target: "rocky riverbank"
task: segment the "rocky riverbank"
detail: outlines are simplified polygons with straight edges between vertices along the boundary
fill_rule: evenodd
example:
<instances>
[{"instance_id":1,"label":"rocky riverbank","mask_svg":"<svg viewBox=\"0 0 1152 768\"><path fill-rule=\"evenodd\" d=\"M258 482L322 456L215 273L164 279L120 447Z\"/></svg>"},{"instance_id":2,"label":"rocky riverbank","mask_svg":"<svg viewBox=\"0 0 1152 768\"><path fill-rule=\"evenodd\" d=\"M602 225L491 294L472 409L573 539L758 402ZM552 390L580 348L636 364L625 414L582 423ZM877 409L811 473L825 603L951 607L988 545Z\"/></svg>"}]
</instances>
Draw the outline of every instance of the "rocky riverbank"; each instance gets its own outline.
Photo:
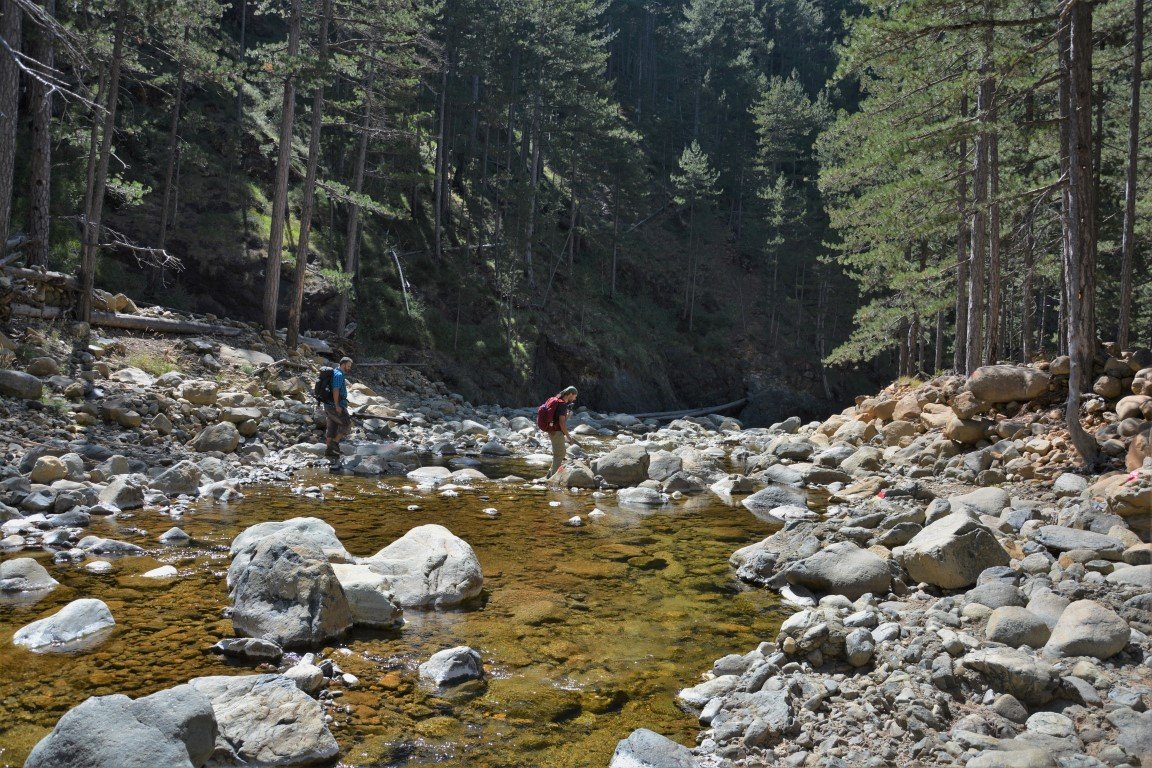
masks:
<instances>
[{"instance_id":1,"label":"rocky riverbank","mask_svg":"<svg viewBox=\"0 0 1152 768\"><path fill-rule=\"evenodd\" d=\"M1152 415L1152 357L1113 349L1105 353L1082 416L1116 471L1090 476L1079 474L1061 423L1066 360L1034 367L993 366L971 376L897 385L821 423L789 419L768 429L747 429L725 417L682 419L668 425L582 409L571 422L591 455L578 450L556 484L566 493L614 494L622 505L672 509L687 494L712 493L780 530L732 553L733 572L748 584L777 590L797 608L776 638L719 659L700 684L682 691L677 703L699 717L704 731L692 751L641 729L620 744L612 766L863 765L1080 766L1151 765L1152 551L1148 544L1152 494L1148 420ZM49 550L57 567L105 568L107 558L141 551L136 545L85 534L93 518L147 506L173 518L162 544L187 540L178 524L196 500L235 498L249 482L284 482L295 469L323 463L317 410L309 391L322 356L306 349L288 357L273 337L246 330L226 341L200 337L175 344L127 335L99 339L85 349L51 329L26 325L1 338L0 413L5 461L0 471L0 548L7 553L0 588L11 595L52 588L51 572L18 552ZM159 721L144 699L116 704L142 727L141 739L188 751L191 766L257 758L240 746L292 744L291 766L330 759L334 743L322 723L338 705L340 687L357 685L334 658L306 657L288 665L283 647L306 649L340 636L355 624L389 627L407 610L453 605L476 596L484 581L466 543L445 529L416 531L369 558L354 558L319 519L238 536L228 577L236 638L222 640L216 650L285 676L241 676L227 685L208 677L167 692L187 719ZM359 415L355 437L345 448L344 471L365 475L407 474L411 482L452 494L452 485L489 481L472 467L475 455L546 459L530 408L475 407L403 366L354 370L351 400ZM77 600L62 622L22 629L16 641L33 648L98 642L114 618L94 600ZM224 715L255 705L299 712L304 732L259 734L262 725ZM481 673L473 650L458 647L427 674L441 685ZM115 707L84 704L62 719L56 730L97 728ZM37 765L62 765L46 741ZM427 455L440 455L448 466L418 467ZM108 765L83 754L68 766ZM567 523L592 524L601 512L594 510ZM65 373L78 362L92 370L76 377Z\"/></svg>"}]
</instances>

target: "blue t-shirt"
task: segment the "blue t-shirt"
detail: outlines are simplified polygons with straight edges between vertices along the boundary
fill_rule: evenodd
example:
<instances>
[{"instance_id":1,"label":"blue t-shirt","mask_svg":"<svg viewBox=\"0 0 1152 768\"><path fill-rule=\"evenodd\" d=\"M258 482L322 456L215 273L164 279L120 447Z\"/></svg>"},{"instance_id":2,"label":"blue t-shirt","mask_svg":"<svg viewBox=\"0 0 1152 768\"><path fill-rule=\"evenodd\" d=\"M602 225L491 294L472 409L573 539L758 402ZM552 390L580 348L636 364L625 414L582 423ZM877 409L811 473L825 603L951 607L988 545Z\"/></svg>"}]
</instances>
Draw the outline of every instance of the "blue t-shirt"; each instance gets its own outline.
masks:
<instances>
[{"instance_id":1,"label":"blue t-shirt","mask_svg":"<svg viewBox=\"0 0 1152 768\"><path fill-rule=\"evenodd\" d=\"M344 373L340 368L335 368L333 372L332 381L332 390L340 392L340 407L347 410L348 404L348 396L346 380Z\"/></svg>"}]
</instances>

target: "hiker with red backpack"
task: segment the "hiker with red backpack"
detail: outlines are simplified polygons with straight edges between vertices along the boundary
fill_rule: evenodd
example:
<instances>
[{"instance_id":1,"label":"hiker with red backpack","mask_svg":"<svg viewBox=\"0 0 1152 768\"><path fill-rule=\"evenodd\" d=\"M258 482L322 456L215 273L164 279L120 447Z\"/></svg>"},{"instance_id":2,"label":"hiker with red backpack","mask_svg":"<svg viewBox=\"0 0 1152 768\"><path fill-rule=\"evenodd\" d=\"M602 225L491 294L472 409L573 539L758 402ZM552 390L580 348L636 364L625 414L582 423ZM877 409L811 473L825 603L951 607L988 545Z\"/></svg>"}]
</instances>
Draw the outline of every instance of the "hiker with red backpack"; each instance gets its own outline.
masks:
<instances>
[{"instance_id":1,"label":"hiker with red backpack","mask_svg":"<svg viewBox=\"0 0 1152 768\"><path fill-rule=\"evenodd\" d=\"M561 467L566 456L566 439L580 447L580 443L567 430L567 420L571 404L577 399L577 389L573 386L569 386L554 396L547 399L537 410L537 427L548 434L552 448L552 462L551 467L545 478L551 478Z\"/></svg>"},{"instance_id":2,"label":"hiker with red backpack","mask_svg":"<svg viewBox=\"0 0 1152 768\"><path fill-rule=\"evenodd\" d=\"M350 357L343 357L337 368L322 367L314 389L314 395L323 407L327 423L326 430L326 455L336 460L340 457L340 442L347 437L351 429L351 419L349 411L346 377L354 364Z\"/></svg>"}]
</instances>

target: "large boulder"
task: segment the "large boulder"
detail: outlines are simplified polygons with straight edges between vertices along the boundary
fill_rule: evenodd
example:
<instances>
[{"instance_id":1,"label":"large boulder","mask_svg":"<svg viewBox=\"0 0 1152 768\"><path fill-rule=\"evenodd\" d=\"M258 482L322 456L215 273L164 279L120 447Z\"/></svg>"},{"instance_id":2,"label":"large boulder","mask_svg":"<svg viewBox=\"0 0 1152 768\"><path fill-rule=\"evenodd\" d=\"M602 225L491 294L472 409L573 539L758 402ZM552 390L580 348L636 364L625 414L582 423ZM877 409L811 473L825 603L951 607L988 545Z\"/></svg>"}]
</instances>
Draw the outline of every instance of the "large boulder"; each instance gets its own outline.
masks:
<instances>
[{"instance_id":1,"label":"large boulder","mask_svg":"<svg viewBox=\"0 0 1152 768\"><path fill-rule=\"evenodd\" d=\"M1057 525L1040 526L1033 534L1034 541L1053 551L1060 552L1075 550L1092 550L1102 558L1115 561L1121 560L1126 546L1123 542L1109 536L1087 530L1074 529Z\"/></svg>"},{"instance_id":2,"label":"large boulder","mask_svg":"<svg viewBox=\"0 0 1152 768\"><path fill-rule=\"evenodd\" d=\"M58 583L39 562L32 558L25 557L0 562L0 593L35 592L41 592L53 589Z\"/></svg>"},{"instance_id":3,"label":"large boulder","mask_svg":"<svg viewBox=\"0 0 1152 768\"><path fill-rule=\"evenodd\" d=\"M775 486L769 486L741 500L741 504L755 515L758 519L774 522L770 517L771 511L779 507L788 506L806 507L806 497L804 493L790 488Z\"/></svg>"},{"instance_id":4,"label":"large boulder","mask_svg":"<svg viewBox=\"0 0 1152 768\"><path fill-rule=\"evenodd\" d=\"M1152 455L1152 421L1142 427L1132 439L1125 457L1126 468L1130 471L1139 470Z\"/></svg>"},{"instance_id":5,"label":"large boulder","mask_svg":"<svg viewBox=\"0 0 1152 768\"><path fill-rule=\"evenodd\" d=\"M650 459L646 447L633 444L619 447L595 460L593 470L607 483L621 487L637 485L647 479Z\"/></svg>"},{"instance_id":6,"label":"large boulder","mask_svg":"<svg viewBox=\"0 0 1152 768\"><path fill-rule=\"evenodd\" d=\"M904 567L914 580L949 589L965 588L975 584L980 573L990 567L1008 565L1010 557L988 528L962 513L952 513L924 528L899 550L899 556Z\"/></svg>"},{"instance_id":7,"label":"large boulder","mask_svg":"<svg viewBox=\"0 0 1152 768\"><path fill-rule=\"evenodd\" d=\"M1131 631L1126 621L1114 612L1092 600L1081 600L1072 603L1062 612L1044 649L1047 654L1057 657L1086 656L1107 659L1123 650L1129 642Z\"/></svg>"},{"instance_id":8,"label":"large boulder","mask_svg":"<svg viewBox=\"0 0 1152 768\"><path fill-rule=\"evenodd\" d=\"M119 475L112 478L110 482L100 491L98 499L101 503L110 504L121 510L136 509L144 506L144 496L145 484L139 475Z\"/></svg>"},{"instance_id":9,"label":"large boulder","mask_svg":"<svg viewBox=\"0 0 1152 768\"><path fill-rule=\"evenodd\" d=\"M1008 492L1000 488L992 487L980 488L966 494L949 497L948 501L952 512L961 512L971 509L979 515L986 515L997 517L1010 506L1011 498Z\"/></svg>"},{"instance_id":10,"label":"large boulder","mask_svg":"<svg viewBox=\"0 0 1152 768\"><path fill-rule=\"evenodd\" d=\"M36 652L68 652L93 646L108 638L115 621L107 605L98 599L86 598L73 601L56 613L26 625L14 634L12 642Z\"/></svg>"},{"instance_id":11,"label":"large boulder","mask_svg":"<svg viewBox=\"0 0 1152 768\"><path fill-rule=\"evenodd\" d=\"M698 765L687 748L662 735L647 729L641 728L633 731L627 738L619 741L612 757L609 768L694 768Z\"/></svg>"},{"instance_id":12,"label":"large boulder","mask_svg":"<svg viewBox=\"0 0 1152 768\"><path fill-rule=\"evenodd\" d=\"M154 489L169 495L177 495L184 494L195 497L198 493L201 475L201 470L195 463L189 460L184 460L165 470L151 481L150 485Z\"/></svg>"},{"instance_id":13,"label":"large boulder","mask_svg":"<svg viewBox=\"0 0 1152 768\"><path fill-rule=\"evenodd\" d=\"M892 580L887 562L871 551L859 547L851 542L836 542L817 553L791 564L785 571L785 577L790 584L802 586L815 591L844 595L854 600L867 593L886 595Z\"/></svg>"},{"instance_id":14,"label":"large boulder","mask_svg":"<svg viewBox=\"0 0 1152 768\"><path fill-rule=\"evenodd\" d=\"M305 766L328 763L339 753L339 747L326 725L324 712L319 702L300 690L292 680L283 675L219 676L195 678L188 683L210 700L219 729L212 765L225 766L244 765L259 766Z\"/></svg>"},{"instance_id":15,"label":"large boulder","mask_svg":"<svg viewBox=\"0 0 1152 768\"><path fill-rule=\"evenodd\" d=\"M484 676L482 658L478 652L467 646L459 646L440 651L432 655L429 660L419 665L419 675L421 679L429 681L440 687L456 685L469 680L480 679Z\"/></svg>"},{"instance_id":16,"label":"large boulder","mask_svg":"<svg viewBox=\"0 0 1152 768\"><path fill-rule=\"evenodd\" d=\"M205 380L190 380L182 383L179 393L180 397L195 405L212 405L216 403L219 389L217 382Z\"/></svg>"},{"instance_id":17,"label":"large boulder","mask_svg":"<svg viewBox=\"0 0 1152 768\"><path fill-rule=\"evenodd\" d=\"M1026 645L1032 648L1039 648L1048 640L1050 633L1049 627L1042 618L1023 607L1015 606L1003 606L995 609L988 620L986 631L989 641L1015 647Z\"/></svg>"},{"instance_id":18,"label":"large boulder","mask_svg":"<svg viewBox=\"0 0 1152 768\"><path fill-rule=\"evenodd\" d=\"M470 545L443 526L429 523L412 529L403 536L374 555L363 560L375 572L385 577L388 590L393 594L396 601L404 608L425 608L454 606L477 596L483 588L483 576L478 559Z\"/></svg>"},{"instance_id":19,"label":"large boulder","mask_svg":"<svg viewBox=\"0 0 1152 768\"><path fill-rule=\"evenodd\" d=\"M224 421L206 427L193 439L192 448L201 453L212 452L231 453L239 445L240 435L236 425L230 422Z\"/></svg>"},{"instance_id":20,"label":"large boulder","mask_svg":"<svg viewBox=\"0 0 1152 768\"><path fill-rule=\"evenodd\" d=\"M52 732L36 745L24 764L25 768L155 768L200 768L212 757L218 733L217 721L210 699L191 685L181 685L134 700L120 694L89 698L66 713L57 723Z\"/></svg>"},{"instance_id":21,"label":"large boulder","mask_svg":"<svg viewBox=\"0 0 1152 768\"><path fill-rule=\"evenodd\" d=\"M1051 665L1027 651L1013 648L989 648L970 652L961 659L962 666L980 673L995 691L1011 694L1026 704L1043 705L1052 700L1060 683L1060 673Z\"/></svg>"},{"instance_id":22,"label":"large boulder","mask_svg":"<svg viewBox=\"0 0 1152 768\"><path fill-rule=\"evenodd\" d=\"M1048 374L1031 367L1008 365L981 366L972 373L967 382L967 387L977 399L989 403L1005 403L1015 401L1026 401L1034 399L1045 393L1048 389L1050 378Z\"/></svg>"},{"instance_id":23,"label":"large boulder","mask_svg":"<svg viewBox=\"0 0 1152 768\"><path fill-rule=\"evenodd\" d=\"M382 628L394 627L403 623L402 609L396 602L388 587L388 579L372 570L370 565L348 564L333 564L332 568L343 589L348 602L354 625Z\"/></svg>"},{"instance_id":24,"label":"large boulder","mask_svg":"<svg viewBox=\"0 0 1152 768\"><path fill-rule=\"evenodd\" d=\"M30 400L39 400L43 391L43 384L39 378L25 372L5 369L0 369L0 396Z\"/></svg>"},{"instance_id":25,"label":"large boulder","mask_svg":"<svg viewBox=\"0 0 1152 768\"><path fill-rule=\"evenodd\" d=\"M233 585L237 575L247 567L256 546L265 539L274 535L288 543L299 544L319 550L330 561L348 563L355 562L355 557L345 549L332 526L319 518L302 517L281 521L271 521L250 526L234 538L230 546L230 553L233 559L228 572L228 587Z\"/></svg>"},{"instance_id":26,"label":"large boulder","mask_svg":"<svg viewBox=\"0 0 1152 768\"><path fill-rule=\"evenodd\" d=\"M231 620L238 634L270 640L286 648L312 647L343 636L353 624L348 602L328 560L320 550L301 544L293 544L279 536L272 536L257 544L248 564L237 576L233 589L234 607Z\"/></svg>"}]
</instances>

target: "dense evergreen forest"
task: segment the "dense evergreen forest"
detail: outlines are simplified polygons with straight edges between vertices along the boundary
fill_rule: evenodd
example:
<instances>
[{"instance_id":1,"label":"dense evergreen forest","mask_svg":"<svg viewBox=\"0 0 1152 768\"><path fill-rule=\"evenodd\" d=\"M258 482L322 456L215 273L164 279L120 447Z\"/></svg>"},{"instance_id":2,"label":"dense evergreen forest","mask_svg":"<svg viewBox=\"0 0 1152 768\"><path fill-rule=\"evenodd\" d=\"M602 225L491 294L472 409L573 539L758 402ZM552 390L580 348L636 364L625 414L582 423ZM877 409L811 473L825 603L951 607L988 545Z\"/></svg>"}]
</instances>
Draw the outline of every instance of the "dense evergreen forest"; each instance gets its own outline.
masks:
<instances>
[{"instance_id":1,"label":"dense evergreen forest","mask_svg":"<svg viewBox=\"0 0 1152 768\"><path fill-rule=\"evenodd\" d=\"M77 273L81 282L80 318L88 317L92 284L166 306L258 321L295 346L302 328L353 334L369 354L420 355L469 395L526 396L567 381L587 382L606 405L701 404L781 388L832 401L852 393L841 383L853 365L877 375L912 374L1069 352L1082 368L1096 337L1127 345L1152 343L1152 296L1147 98L1143 98L1143 0L954 3L937 0L564 0L164 0L0 0L0 239L10 250L4 261ZM781 403L789 414L814 401Z\"/></svg>"}]
</instances>

